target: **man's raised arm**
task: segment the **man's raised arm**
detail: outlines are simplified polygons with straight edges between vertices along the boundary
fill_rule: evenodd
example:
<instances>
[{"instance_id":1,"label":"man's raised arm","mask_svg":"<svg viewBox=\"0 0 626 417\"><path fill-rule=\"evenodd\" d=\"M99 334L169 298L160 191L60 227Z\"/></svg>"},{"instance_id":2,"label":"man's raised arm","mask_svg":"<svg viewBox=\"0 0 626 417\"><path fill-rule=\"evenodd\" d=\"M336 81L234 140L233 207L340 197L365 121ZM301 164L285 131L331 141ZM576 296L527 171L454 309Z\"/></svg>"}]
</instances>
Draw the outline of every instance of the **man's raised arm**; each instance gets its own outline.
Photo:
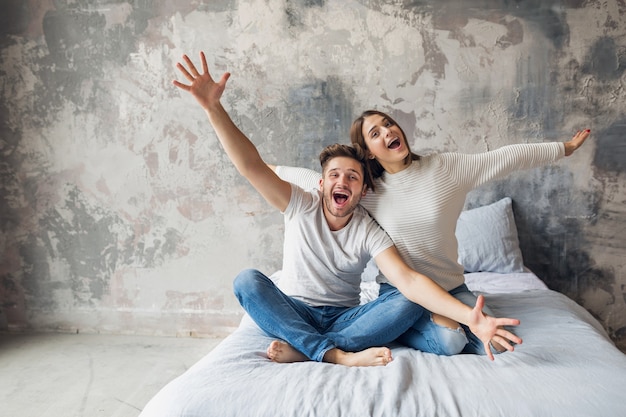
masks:
<instances>
[{"instance_id":1,"label":"man's raised arm","mask_svg":"<svg viewBox=\"0 0 626 417\"><path fill-rule=\"evenodd\" d=\"M210 122L224 150L237 169L271 205L282 211L286 209L291 196L291 187L289 183L282 180L265 164L254 145L239 129L233 122L220 101L222 94L225 89L230 73L224 73L219 81L215 82L209 73L206 58L203 52L199 52L202 65L202 74L198 71L187 55L182 56L186 66L178 62L177 67L190 84L184 84L176 80L172 81L175 86L192 94L205 111Z\"/></svg>"}]
</instances>

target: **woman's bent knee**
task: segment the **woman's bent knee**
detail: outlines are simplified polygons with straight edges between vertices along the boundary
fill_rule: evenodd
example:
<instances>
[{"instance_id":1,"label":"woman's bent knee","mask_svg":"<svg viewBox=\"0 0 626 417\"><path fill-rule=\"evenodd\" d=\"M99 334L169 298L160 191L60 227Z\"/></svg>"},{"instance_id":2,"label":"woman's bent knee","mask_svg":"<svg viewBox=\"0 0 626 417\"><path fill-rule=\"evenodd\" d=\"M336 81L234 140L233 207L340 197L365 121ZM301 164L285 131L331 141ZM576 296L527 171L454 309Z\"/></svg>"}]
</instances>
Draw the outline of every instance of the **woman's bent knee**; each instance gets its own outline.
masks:
<instances>
[{"instance_id":1,"label":"woman's bent knee","mask_svg":"<svg viewBox=\"0 0 626 417\"><path fill-rule=\"evenodd\" d=\"M441 349L439 353L441 355L450 356L460 354L468 342L465 332L461 326L455 329L446 327L443 327L439 333L440 341L439 345Z\"/></svg>"}]
</instances>

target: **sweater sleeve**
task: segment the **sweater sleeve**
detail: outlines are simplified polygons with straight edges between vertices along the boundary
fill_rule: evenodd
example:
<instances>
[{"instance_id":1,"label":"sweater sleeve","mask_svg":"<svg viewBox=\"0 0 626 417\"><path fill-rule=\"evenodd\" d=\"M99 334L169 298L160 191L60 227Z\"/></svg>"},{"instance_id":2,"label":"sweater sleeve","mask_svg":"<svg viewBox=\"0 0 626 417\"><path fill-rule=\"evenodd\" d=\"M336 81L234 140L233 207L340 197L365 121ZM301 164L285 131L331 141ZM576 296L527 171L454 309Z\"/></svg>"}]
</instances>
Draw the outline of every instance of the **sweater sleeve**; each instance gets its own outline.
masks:
<instances>
[{"instance_id":1,"label":"sweater sleeve","mask_svg":"<svg viewBox=\"0 0 626 417\"><path fill-rule=\"evenodd\" d=\"M281 166L276 166L276 174L282 179L297 185L305 190L315 189L319 189L319 181L321 178L321 174L315 171L305 168Z\"/></svg>"},{"instance_id":2,"label":"sweater sleeve","mask_svg":"<svg viewBox=\"0 0 626 417\"><path fill-rule=\"evenodd\" d=\"M463 186L472 189L492 180L500 179L513 172L543 166L556 161L564 157L564 144L559 142L551 143L523 144L508 145L495 150L483 153L473 154L448 153L441 154L441 159L443 164L457 182Z\"/></svg>"}]
</instances>

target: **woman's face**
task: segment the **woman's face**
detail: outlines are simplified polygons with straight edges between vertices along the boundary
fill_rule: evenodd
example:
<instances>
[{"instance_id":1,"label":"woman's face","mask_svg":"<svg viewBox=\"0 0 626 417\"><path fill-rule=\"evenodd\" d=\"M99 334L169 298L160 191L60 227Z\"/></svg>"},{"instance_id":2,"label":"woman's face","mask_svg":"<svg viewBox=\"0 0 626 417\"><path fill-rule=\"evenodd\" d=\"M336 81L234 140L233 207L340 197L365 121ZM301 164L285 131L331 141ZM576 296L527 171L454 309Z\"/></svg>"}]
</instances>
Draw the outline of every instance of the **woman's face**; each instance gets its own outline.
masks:
<instances>
[{"instance_id":1,"label":"woman's face","mask_svg":"<svg viewBox=\"0 0 626 417\"><path fill-rule=\"evenodd\" d=\"M392 173L398 170L393 168L397 165L402 168L404 167L404 161L409 153L405 138L400 128L383 115L374 114L366 117L363 121L362 127L362 131L370 156L376 159L383 167L387 171Z\"/></svg>"}]
</instances>

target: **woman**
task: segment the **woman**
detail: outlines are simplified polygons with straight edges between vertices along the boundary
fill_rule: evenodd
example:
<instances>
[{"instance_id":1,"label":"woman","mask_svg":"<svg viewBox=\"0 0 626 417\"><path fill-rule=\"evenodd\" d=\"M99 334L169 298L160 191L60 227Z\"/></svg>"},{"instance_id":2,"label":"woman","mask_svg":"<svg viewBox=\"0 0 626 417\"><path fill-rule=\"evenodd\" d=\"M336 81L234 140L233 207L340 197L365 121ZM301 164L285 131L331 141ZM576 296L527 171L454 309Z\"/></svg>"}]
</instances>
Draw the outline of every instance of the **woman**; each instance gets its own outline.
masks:
<instances>
[{"instance_id":1,"label":"woman","mask_svg":"<svg viewBox=\"0 0 626 417\"><path fill-rule=\"evenodd\" d=\"M464 205L467 192L489 181L500 178L514 171L541 166L570 155L581 146L590 134L590 130L579 131L569 142L509 145L493 151L476 154L446 153L423 156L412 153L403 130L389 115L375 110L365 112L353 122L350 134L353 146L362 148L366 153L374 180L374 187L360 202L364 206L390 236L407 264L417 271L430 277L462 302L471 306L475 304L476 298L464 284L463 267L458 263L457 244L455 233L456 223ZM434 315L426 315L398 340L414 349L445 355L453 355L461 352L482 354L484 346L468 329L445 317ZM303 186L317 185L319 174L313 171L297 168L277 167L276 171L282 178ZM385 277L379 274L377 279L382 289L389 290ZM492 351L501 351L501 347L492 345Z\"/></svg>"}]
</instances>

